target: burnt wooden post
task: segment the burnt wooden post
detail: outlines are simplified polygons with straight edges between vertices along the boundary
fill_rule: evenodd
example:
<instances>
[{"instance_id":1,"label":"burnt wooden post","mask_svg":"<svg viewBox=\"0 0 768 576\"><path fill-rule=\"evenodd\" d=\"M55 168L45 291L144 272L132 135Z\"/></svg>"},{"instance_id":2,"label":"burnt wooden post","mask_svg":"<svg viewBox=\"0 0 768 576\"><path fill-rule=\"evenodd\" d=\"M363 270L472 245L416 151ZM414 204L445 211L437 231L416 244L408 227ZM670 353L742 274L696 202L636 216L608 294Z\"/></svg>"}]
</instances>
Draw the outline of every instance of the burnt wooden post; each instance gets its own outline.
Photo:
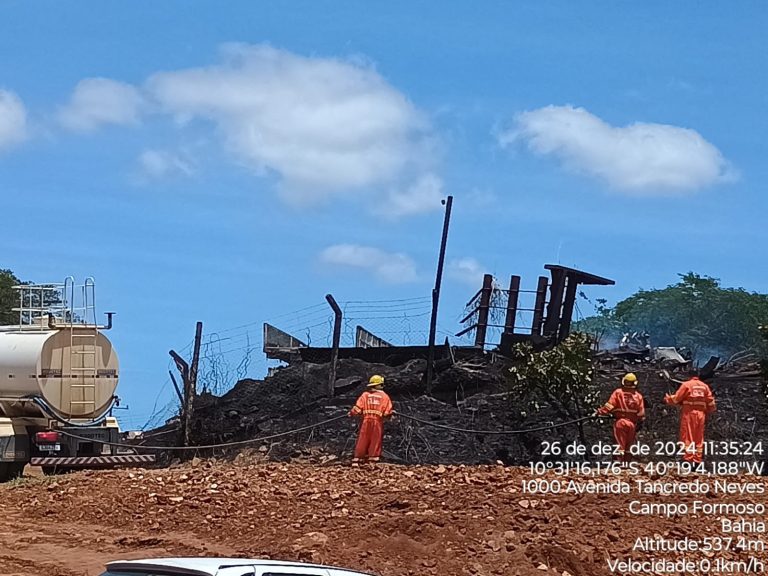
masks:
<instances>
[{"instance_id":1,"label":"burnt wooden post","mask_svg":"<svg viewBox=\"0 0 768 576\"><path fill-rule=\"evenodd\" d=\"M203 326L203 322L197 322L193 350L193 354L189 372L189 383L188 398L189 408L188 417L191 421L192 416L194 399L196 398L197 388L197 381L199 360Z\"/></svg>"},{"instance_id":2,"label":"burnt wooden post","mask_svg":"<svg viewBox=\"0 0 768 576\"><path fill-rule=\"evenodd\" d=\"M553 337L557 339L557 335L561 319L563 300L565 285L565 273L559 269L551 269L552 281L550 288L550 300L547 307L546 317L543 334L547 338Z\"/></svg>"},{"instance_id":3,"label":"burnt wooden post","mask_svg":"<svg viewBox=\"0 0 768 576\"><path fill-rule=\"evenodd\" d=\"M179 387L173 372L169 369L168 373L173 385L181 406L183 406L184 402L183 395Z\"/></svg>"},{"instance_id":4,"label":"burnt wooden post","mask_svg":"<svg viewBox=\"0 0 768 576\"><path fill-rule=\"evenodd\" d=\"M329 371L329 377L327 394L330 399L335 395L335 385L337 365L339 352L342 323L342 311L332 295L329 294L325 297L334 312L334 326L331 359Z\"/></svg>"},{"instance_id":5,"label":"burnt wooden post","mask_svg":"<svg viewBox=\"0 0 768 576\"><path fill-rule=\"evenodd\" d=\"M189 430L188 419L188 404L187 399L188 387L187 383L189 378L189 365L180 355L173 350L170 350L169 353L173 359L180 374L182 379L182 394L180 414L181 426L179 431L178 446L186 446L189 438L188 434Z\"/></svg>"},{"instance_id":6,"label":"burnt wooden post","mask_svg":"<svg viewBox=\"0 0 768 576\"><path fill-rule=\"evenodd\" d=\"M513 334L515 329L515 325L518 303L520 284L521 279L519 275L511 275L508 297L504 333L507 334Z\"/></svg>"},{"instance_id":7,"label":"burnt wooden post","mask_svg":"<svg viewBox=\"0 0 768 576\"><path fill-rule=\"evenodd\" d=\"M531 333L533 335L541 335L542 329L542 324L544 317L544 309L546 298L546 293L548 285L548 279L544 276L539 276L538 281L532 322Z\"/></svg>"},{"instance_id":8,"label":"burnt wooden post","mask_svg":"<svg viewBox=\"0 0 768 576\"><path fill-rule=\"evenodd\" d=\"M566 275L567 284L562 312L562 316L560 324L560 328L558 334L558 343L561 342L567 338L569 334L576 297L578 285L577 279L570 275Z\"/></svg>"},{"instance_id":9,"label":"burnt wooden post","mask_svg":"<svg viewBox=\"0 0 768 576\"><path fill-rule=\"evenodd\" d=\"M453 198L453 196L448 196L445 203L446 205L436 277L435 287L432 292L432 304L428 345L428 354L426 378L426 392L431 394L433 375L433 369L435 349L435 342L437 326L437 320L439 300L443 269L449 229Z\"/></svg>"},{"instance_id":10,"label":"burnt wooden post","mask_svg":"<svg viewBox=\"0 0 768 576\"><path fill-rule=\"evenodd\" d=\"M545 265L545 269L549 270L552 276L551 299L548 308L544 334L550 340L550 344L559 343L569 335L578 288L578 284L591 285L599 285L606 286L616 284L613 280L595 275L579 270L558 265Z\"/></svg>"},{"instance_id":11,"label":"burnt wooden post","mask_svg":"<svg viewBox=\"0 0 768 576\"><path fill-rule=\"evenodd\" d=\"M480 300L478 310L478 316L477 327L475 335L475 346L484 349L490 312L490 307L493 285L493 275L485 274L483 280L483 285L480 296Z\"/></svg>"},{"instance_id":12,"label":"burnt wooden post","mask_svg":"<svg viewBox=\"0 0 768 576\"><path fill-rule=\"evenodd\" d=\"M196 387L198 367L202 333L202 322L197 322L193 351L193 357L191 366L177 353L172 349L169 353L173 359L182 378L183 384L183 396L181 408L181 427L180 431L179 444L183 446L190 446L191 425L194 407L194 401L196 394ZM175 379L171 376L175 386Z\"/></svg>"}]
</instances>

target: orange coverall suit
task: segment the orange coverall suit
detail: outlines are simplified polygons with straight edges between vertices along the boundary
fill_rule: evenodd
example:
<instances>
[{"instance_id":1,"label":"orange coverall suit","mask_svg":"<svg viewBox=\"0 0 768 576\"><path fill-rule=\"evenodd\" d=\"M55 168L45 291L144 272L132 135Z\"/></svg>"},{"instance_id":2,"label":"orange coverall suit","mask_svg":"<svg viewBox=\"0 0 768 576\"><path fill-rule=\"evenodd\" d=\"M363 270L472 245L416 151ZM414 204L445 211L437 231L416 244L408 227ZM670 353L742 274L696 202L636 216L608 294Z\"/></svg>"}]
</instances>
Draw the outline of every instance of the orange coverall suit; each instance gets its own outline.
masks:
<instances>
[{"instance_id":1,"label":"orange coverall suit","mask_svg":"<svg viewBox=\"0 0 768 576\"><path fill-rule=\"evenodd\" d=\"M674 395L666 395L665 403L682 407L680 426L680 441L685 445L686 451L683 459L690 462L699 463L703 461L703 446L706 415L715 411L716 407L714 397L708 385L695 376L682 384ZM695 452L687 450L691 445L695 445Z\"/></svg>"},{"instance_id":2,"label":"orange coverall suit","mask_svg":"<svg viewBox=\"0 0 768 576\"><path fill-rule=\"evenodd\" d=\"M364 391L358 399L355 405L350 412L350 416L363 416L354 453L354 460L368 458L373 461L378 461L382 453L383 430L383 419L390 416L394 410L390 397L382 390Z\"/></svg>"},{"instance_id":3,"label":"orange coverall suit","mask_svg":"<svg viewBox=\"0 0 768 576\"><path fill-rule=\"evenodd\" d=\"M613 391L607 403L598 409L598 414L604 415L611 414L615 417L614 430L614 437L620 449L619 455L625 460L630 460L630 449L636 438L636 425L645 418L644 398L635 388L623 387Z\"/></svg>"}]
</instances>

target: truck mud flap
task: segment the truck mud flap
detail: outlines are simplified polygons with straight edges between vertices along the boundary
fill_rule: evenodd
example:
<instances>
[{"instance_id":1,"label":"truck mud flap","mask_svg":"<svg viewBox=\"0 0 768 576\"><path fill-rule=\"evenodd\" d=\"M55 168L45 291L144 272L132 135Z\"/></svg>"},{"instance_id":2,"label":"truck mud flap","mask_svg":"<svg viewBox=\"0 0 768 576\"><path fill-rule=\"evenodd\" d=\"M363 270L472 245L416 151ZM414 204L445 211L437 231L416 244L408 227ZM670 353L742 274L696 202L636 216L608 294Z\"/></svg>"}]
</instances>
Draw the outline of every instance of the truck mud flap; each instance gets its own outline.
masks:
<instances>
[{"instance_id":1,"label":"truck mud flap","mask_svg":"<svg viewBox=\"0 0 768 576\"><path fill-rule=\"evenodd\" d=\"M33 457L30 461L30 465L35 466L71 468L90 468L124 466L139 466L154 463L156 459L154 455L116 455L114 456L60 457Z\"/></svg>"}]
</instances>

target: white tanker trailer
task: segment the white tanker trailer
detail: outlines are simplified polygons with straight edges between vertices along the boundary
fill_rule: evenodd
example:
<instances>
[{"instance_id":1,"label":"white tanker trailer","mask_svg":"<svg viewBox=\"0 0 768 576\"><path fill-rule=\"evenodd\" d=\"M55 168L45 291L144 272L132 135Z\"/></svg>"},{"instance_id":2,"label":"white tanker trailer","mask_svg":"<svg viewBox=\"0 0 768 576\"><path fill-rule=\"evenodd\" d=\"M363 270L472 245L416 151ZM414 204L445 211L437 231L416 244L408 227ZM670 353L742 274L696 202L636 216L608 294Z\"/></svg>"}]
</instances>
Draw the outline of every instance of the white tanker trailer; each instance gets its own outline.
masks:
<instances>
[{"instance_id":1,"label":"white tanker trailer","mask_svg":"<svg viewBox=\"0 0 768 576\"><path fill-rule=\"evenodd\" d=\"M61 284L18 286L19 306L13 310L19 313L19 324L0 327L0 482L20 475L26 464L42 466L45 473L61 470L139 464L153 461L154 457L111 446L103 442L119 443L120 427L110 413L117 399L116 393L119 371L118 356L103 331L112 328L112 314L108 312L106 325L98 325L95 316L95 291L92 279L77 287L71 278Z\"/></svg>"}]
</instances>

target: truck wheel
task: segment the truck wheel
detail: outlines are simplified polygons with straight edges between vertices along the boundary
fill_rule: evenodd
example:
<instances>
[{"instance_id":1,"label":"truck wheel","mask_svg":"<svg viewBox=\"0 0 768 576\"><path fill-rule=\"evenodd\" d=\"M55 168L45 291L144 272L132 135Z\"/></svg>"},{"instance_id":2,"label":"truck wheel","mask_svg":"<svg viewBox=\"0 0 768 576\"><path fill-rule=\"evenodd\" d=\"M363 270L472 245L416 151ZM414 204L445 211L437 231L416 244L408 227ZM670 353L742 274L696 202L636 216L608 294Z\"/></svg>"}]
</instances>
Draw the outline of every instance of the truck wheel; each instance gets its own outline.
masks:
<instances>
[{"instance_id":1,"label":"truck wheel","mask_svg":"<svg viewBox=\"0 0 768 576\"><path fill-rule=\"evenodd\" d=\"M0 464L0 482L6 482L21 476L23 472L24 467L24 463L4 462Z\"/></svg>"}]
</instances>

